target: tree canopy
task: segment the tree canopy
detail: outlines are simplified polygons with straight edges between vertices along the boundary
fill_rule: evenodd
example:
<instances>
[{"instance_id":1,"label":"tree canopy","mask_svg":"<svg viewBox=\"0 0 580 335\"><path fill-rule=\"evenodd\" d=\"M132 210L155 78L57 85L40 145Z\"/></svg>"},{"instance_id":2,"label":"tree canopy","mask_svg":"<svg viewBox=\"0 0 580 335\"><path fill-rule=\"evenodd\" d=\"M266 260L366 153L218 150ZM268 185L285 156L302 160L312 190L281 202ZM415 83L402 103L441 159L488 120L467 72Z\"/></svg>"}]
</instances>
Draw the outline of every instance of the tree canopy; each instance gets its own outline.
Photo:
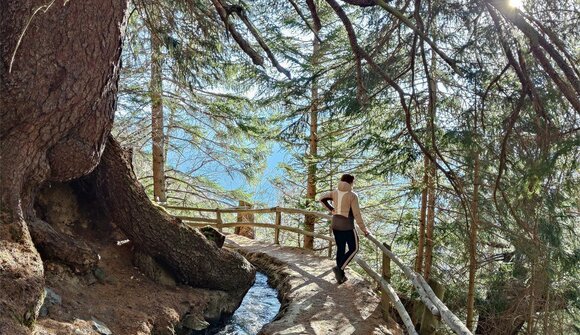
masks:
<instances>
[{"instance_id":1,"label":"tree canopy","mask_svg":"<svg viewBox=\"0 0 580 335\"><path fill-rule=\"evenodd\" d=\"M440 281L450 283L448 298L451 307L466 316L469 326L481 333L545 332L566 333L578 329L580 247L578 243L580 92L579 4L575 1L510 1L488 0L454 1L315 0L278 2L256 1L250 3L216 0L183 3L179 1L135 2L124 50L120 112L116 125L119 138L143 152L140 165L149 160L148 112L143 108L152 101L148 84L151 58L149 37L157 34L162 42L164 111L169 201L195 202L218 201L250 200L251 195L227 192L207 172L238 173L249 179L260 176L270 146L275 144L290 153L290 158L279 166L284 173L271 182L282 192L278 202L316 210L307 186L313 179L318 193L331 189L342 172L355 173L366 216L377 235L395 242L396 249ZM147 167L141 171L146 185L150 173ZM430 258L428 271L422 257ZM311 151L314 137L318 147ZM306 177L314 170L315 179Z\"/></svg>"}]
</instances>

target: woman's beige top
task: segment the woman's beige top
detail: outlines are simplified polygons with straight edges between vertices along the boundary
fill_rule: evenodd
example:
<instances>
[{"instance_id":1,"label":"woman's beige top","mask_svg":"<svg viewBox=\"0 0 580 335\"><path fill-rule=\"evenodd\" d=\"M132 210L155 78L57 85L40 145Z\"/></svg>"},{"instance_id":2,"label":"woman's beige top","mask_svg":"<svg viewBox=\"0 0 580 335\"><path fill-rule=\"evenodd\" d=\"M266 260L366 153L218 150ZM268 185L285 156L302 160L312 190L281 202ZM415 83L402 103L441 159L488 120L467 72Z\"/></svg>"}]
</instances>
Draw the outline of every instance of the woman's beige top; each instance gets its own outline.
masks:
<instances>
[{"instance_id":1,"label":"woman's beige top","mask_svg":"<svg viewBox=\"0 0 580 335\"><path fill-rule=\"evenodd\" d=\"M350 218L354 218L359 226L361 230L365 231L366 229L360 210L358 201L358 197L356 193L352 191L352 185L346 182L340 181L338 185L337 189L326 193L321 196L320 200L329 210L334 211L334 216L341 216L342 218L337 217L338 221L333 219L333 229L342 230L354 229L354 224L348 224L348 222L352 222L352 220L344 220L343 218L349 219ZM330 199L333 204L333 208L328 202Z\"/></svg>"}]
</instances>

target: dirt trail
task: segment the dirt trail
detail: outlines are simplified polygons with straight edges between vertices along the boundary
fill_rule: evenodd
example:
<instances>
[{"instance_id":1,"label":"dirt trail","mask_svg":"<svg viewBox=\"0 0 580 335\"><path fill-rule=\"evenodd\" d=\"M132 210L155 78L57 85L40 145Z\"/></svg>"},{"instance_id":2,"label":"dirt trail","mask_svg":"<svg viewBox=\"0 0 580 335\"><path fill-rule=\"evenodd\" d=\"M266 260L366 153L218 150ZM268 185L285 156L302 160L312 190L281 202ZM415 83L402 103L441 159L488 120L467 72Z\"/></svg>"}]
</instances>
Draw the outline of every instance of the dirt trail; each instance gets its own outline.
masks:
<instances>
[{"instance_id":1,"label":"dirt trail","mask_svg":"<svg viewBox=\"0 0 580 335\"><path fill-rule=\"evenodd\" d=\"M346 334L368 335L373 334L404 334L394 321L385 322L381 317L380 298L372 289L371 284L352 271L347 269L348 282L338 286L331 268L336 264L333 260L315 255L310 251L299 248L285 247L257 242L238 235L227 235L227 246L238 250L252 263L268 274L272 284L279 290L282 301L282 307L277 319L263 328L260 334Z\"/></svg>"}]
</instances>

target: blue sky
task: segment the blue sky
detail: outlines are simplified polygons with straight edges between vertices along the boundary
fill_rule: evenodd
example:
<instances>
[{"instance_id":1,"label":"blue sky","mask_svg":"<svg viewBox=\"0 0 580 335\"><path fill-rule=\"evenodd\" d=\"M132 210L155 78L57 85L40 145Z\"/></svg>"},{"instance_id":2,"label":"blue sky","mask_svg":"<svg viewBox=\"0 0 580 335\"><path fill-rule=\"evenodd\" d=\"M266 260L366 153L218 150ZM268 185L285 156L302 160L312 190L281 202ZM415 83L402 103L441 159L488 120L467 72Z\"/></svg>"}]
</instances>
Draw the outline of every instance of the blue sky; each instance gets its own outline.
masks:
<instances>
[{"instance_id":1,"label":"blue sky","mask_svg":"<svg viewBox=\"0 0 580 335\"><path fill-rule=\"evenodd\" d=\"M274 206L278 205L279 192L274 188L270 181L274 178L283 174L283 171L278 168L278 164L282 162L287 162L290 158L290 154L279 145L276 143L272 146L272 150L267 159L266 168L260 177L257 185L248 185L242 177L236 175L233 179L226 175L216 180L221 186L228 190L232 190L240 188L253 195L254 202L258 202L266 204L266 206Z\"/></svg>"}]
</instances>

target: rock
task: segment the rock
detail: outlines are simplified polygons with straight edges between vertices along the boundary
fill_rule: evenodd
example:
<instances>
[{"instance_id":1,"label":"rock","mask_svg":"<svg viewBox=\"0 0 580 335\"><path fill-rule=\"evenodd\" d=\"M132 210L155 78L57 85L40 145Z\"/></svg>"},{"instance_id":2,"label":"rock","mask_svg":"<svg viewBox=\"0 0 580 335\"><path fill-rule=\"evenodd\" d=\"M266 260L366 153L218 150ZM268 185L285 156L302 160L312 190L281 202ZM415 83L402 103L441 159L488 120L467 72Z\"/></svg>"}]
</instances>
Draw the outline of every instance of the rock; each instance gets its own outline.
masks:
<instances>
[{"instance_id":1,"label":"rock","mask_svg":"<svg viewBox=\"0 0 580 335\"><path fill-rule=\"evenodd\" d=\"M201 316L187 313L183 318L181 322L181 326L187 328L191 330L197 330L195 331L203 330L209 327L211 325L206 321Z\"/></svg>"},{"instance_id":2,"label":"rock","mask_svg":"<svg viewBox=\"0 0 580 335\"><path fill-rule=\"evenodd\" d=\"M40 309L39 312L39 317L44 317L48 315L48 309L47 307L43 305Z\"/></svg>"},{"instance_id":3,"label":"rock","mask_svg":"<svg viewBox=\"0 0 580 335\"><path fill-rule=\"evenodd\" d=\"M93 273L98 282L99 282L102 284L104 284L106 279L106 274L104 270L100 267L96 267L93 271Z\"/></svg>"},{"instance_id":4,"label":"rock","mask_svg":"<svg viewBox=\"0 0 580 335\"><path fill-rule=\"evenodd\" d=\"M102 322L92 317L92 327L98 334L103 335L111 335L113 334L111 330Z\"/></svg>"},{"instance_id":5,"label":"rock","mask_svg":"<svg viewBox=\"0 0 580 335\"><path fill-rule=\"evenodd\" d=\"M222 248L223 245L225 240L225 235L220 232L214 228L210 226L206 226L202 228L201 227L200 231L207 239L215 243L215 244L218 248Z\"/></svg>"},{"instance_id":6,"label":"rock","mask_svg":"<svg viewBox=\"0 0 580 335\"><path fill-rule=\"evenodd\" d=\"M163 307L159 312L155 320L151 335L176 335L175 329L179 323L179 314L173 308Z\"/></svg>"},{"instance_id":7,"label":"rock","mask_svg":"<svg viewBox=\"0 0 580 335\"><path fill-rule=\"evenodd\" d=\"M97 283L97 279L94 273L91 273L87 274L85 278L86 278L86 284L89 286L93 285Z\"/></svg>"},{"instance_id":8,"label":"rock","mask_svg":"<svg viewBox=\"0 0 580 335\"><path fill-rule=\"evenodd\" d=\"M228 316L234 313L239 306L242 300L228 292L216 290L208 291L208 297L209 295L208 303L204 310L204 318L211 323L216 323L220 321L223 317Z\"/></svg>"},{"instance_id":9,"label":"rock","mask_svg":"<svg viewBox=\"0 0 580 335\"><path fill-rule=\"evenodd\" d=\"M176 335L175 329L172 327L167 327L163 328L158 328L160 329L155 328L152 332L151 334L154 335Z\"/></svg>"},{"instance_id":10,"label":"rock","mask_svg":"<svg viewBox=\"0 0 580 335\"><path fill-rule=\"evenodd\" d=\"M45 300L45 304L47 301L52 305L58 305L62 304L62 300L61 296L56 293L55 291L48 287L46 287L45 290L46 295Z\"/></svg>"},{"instance_id":11,"label":"rock","mask_svg":"<svg viewBox=\"0 0 580 335\"><path fill-rule=\"evenodd\" d=\"M116 284L118 283L118 279L114 276L109 276L106 278L106 282L109 284Z\"/></svg>"},{"instance_id":12,"label":"rock","mask_svg":"<svg viewBox=\"0 0 580 335\"><path fill-rule=\"evenodd\" d=\"M134 265L138 267L146 276L155 282L161 284L169 286L176 286L176 281L172 274L162 266L153 258L149 255L143 252L136 250L134 253L133 261Z\"/></svg>"},{"instance_id":13,"label":"rock","mask_svg":"<svg viewBox=\"0 0 580 335\"><path fill-rule=\"evenodd\" d=\"M40 309L39 314L39 316L43 317L48 315L49 311L49 307L50 307L54 305L61 305L62 303L62 299L60 295L58 295L55 291L48 287L45 287L45 296L43 304Z\"/></svg>"}]
</instances>

